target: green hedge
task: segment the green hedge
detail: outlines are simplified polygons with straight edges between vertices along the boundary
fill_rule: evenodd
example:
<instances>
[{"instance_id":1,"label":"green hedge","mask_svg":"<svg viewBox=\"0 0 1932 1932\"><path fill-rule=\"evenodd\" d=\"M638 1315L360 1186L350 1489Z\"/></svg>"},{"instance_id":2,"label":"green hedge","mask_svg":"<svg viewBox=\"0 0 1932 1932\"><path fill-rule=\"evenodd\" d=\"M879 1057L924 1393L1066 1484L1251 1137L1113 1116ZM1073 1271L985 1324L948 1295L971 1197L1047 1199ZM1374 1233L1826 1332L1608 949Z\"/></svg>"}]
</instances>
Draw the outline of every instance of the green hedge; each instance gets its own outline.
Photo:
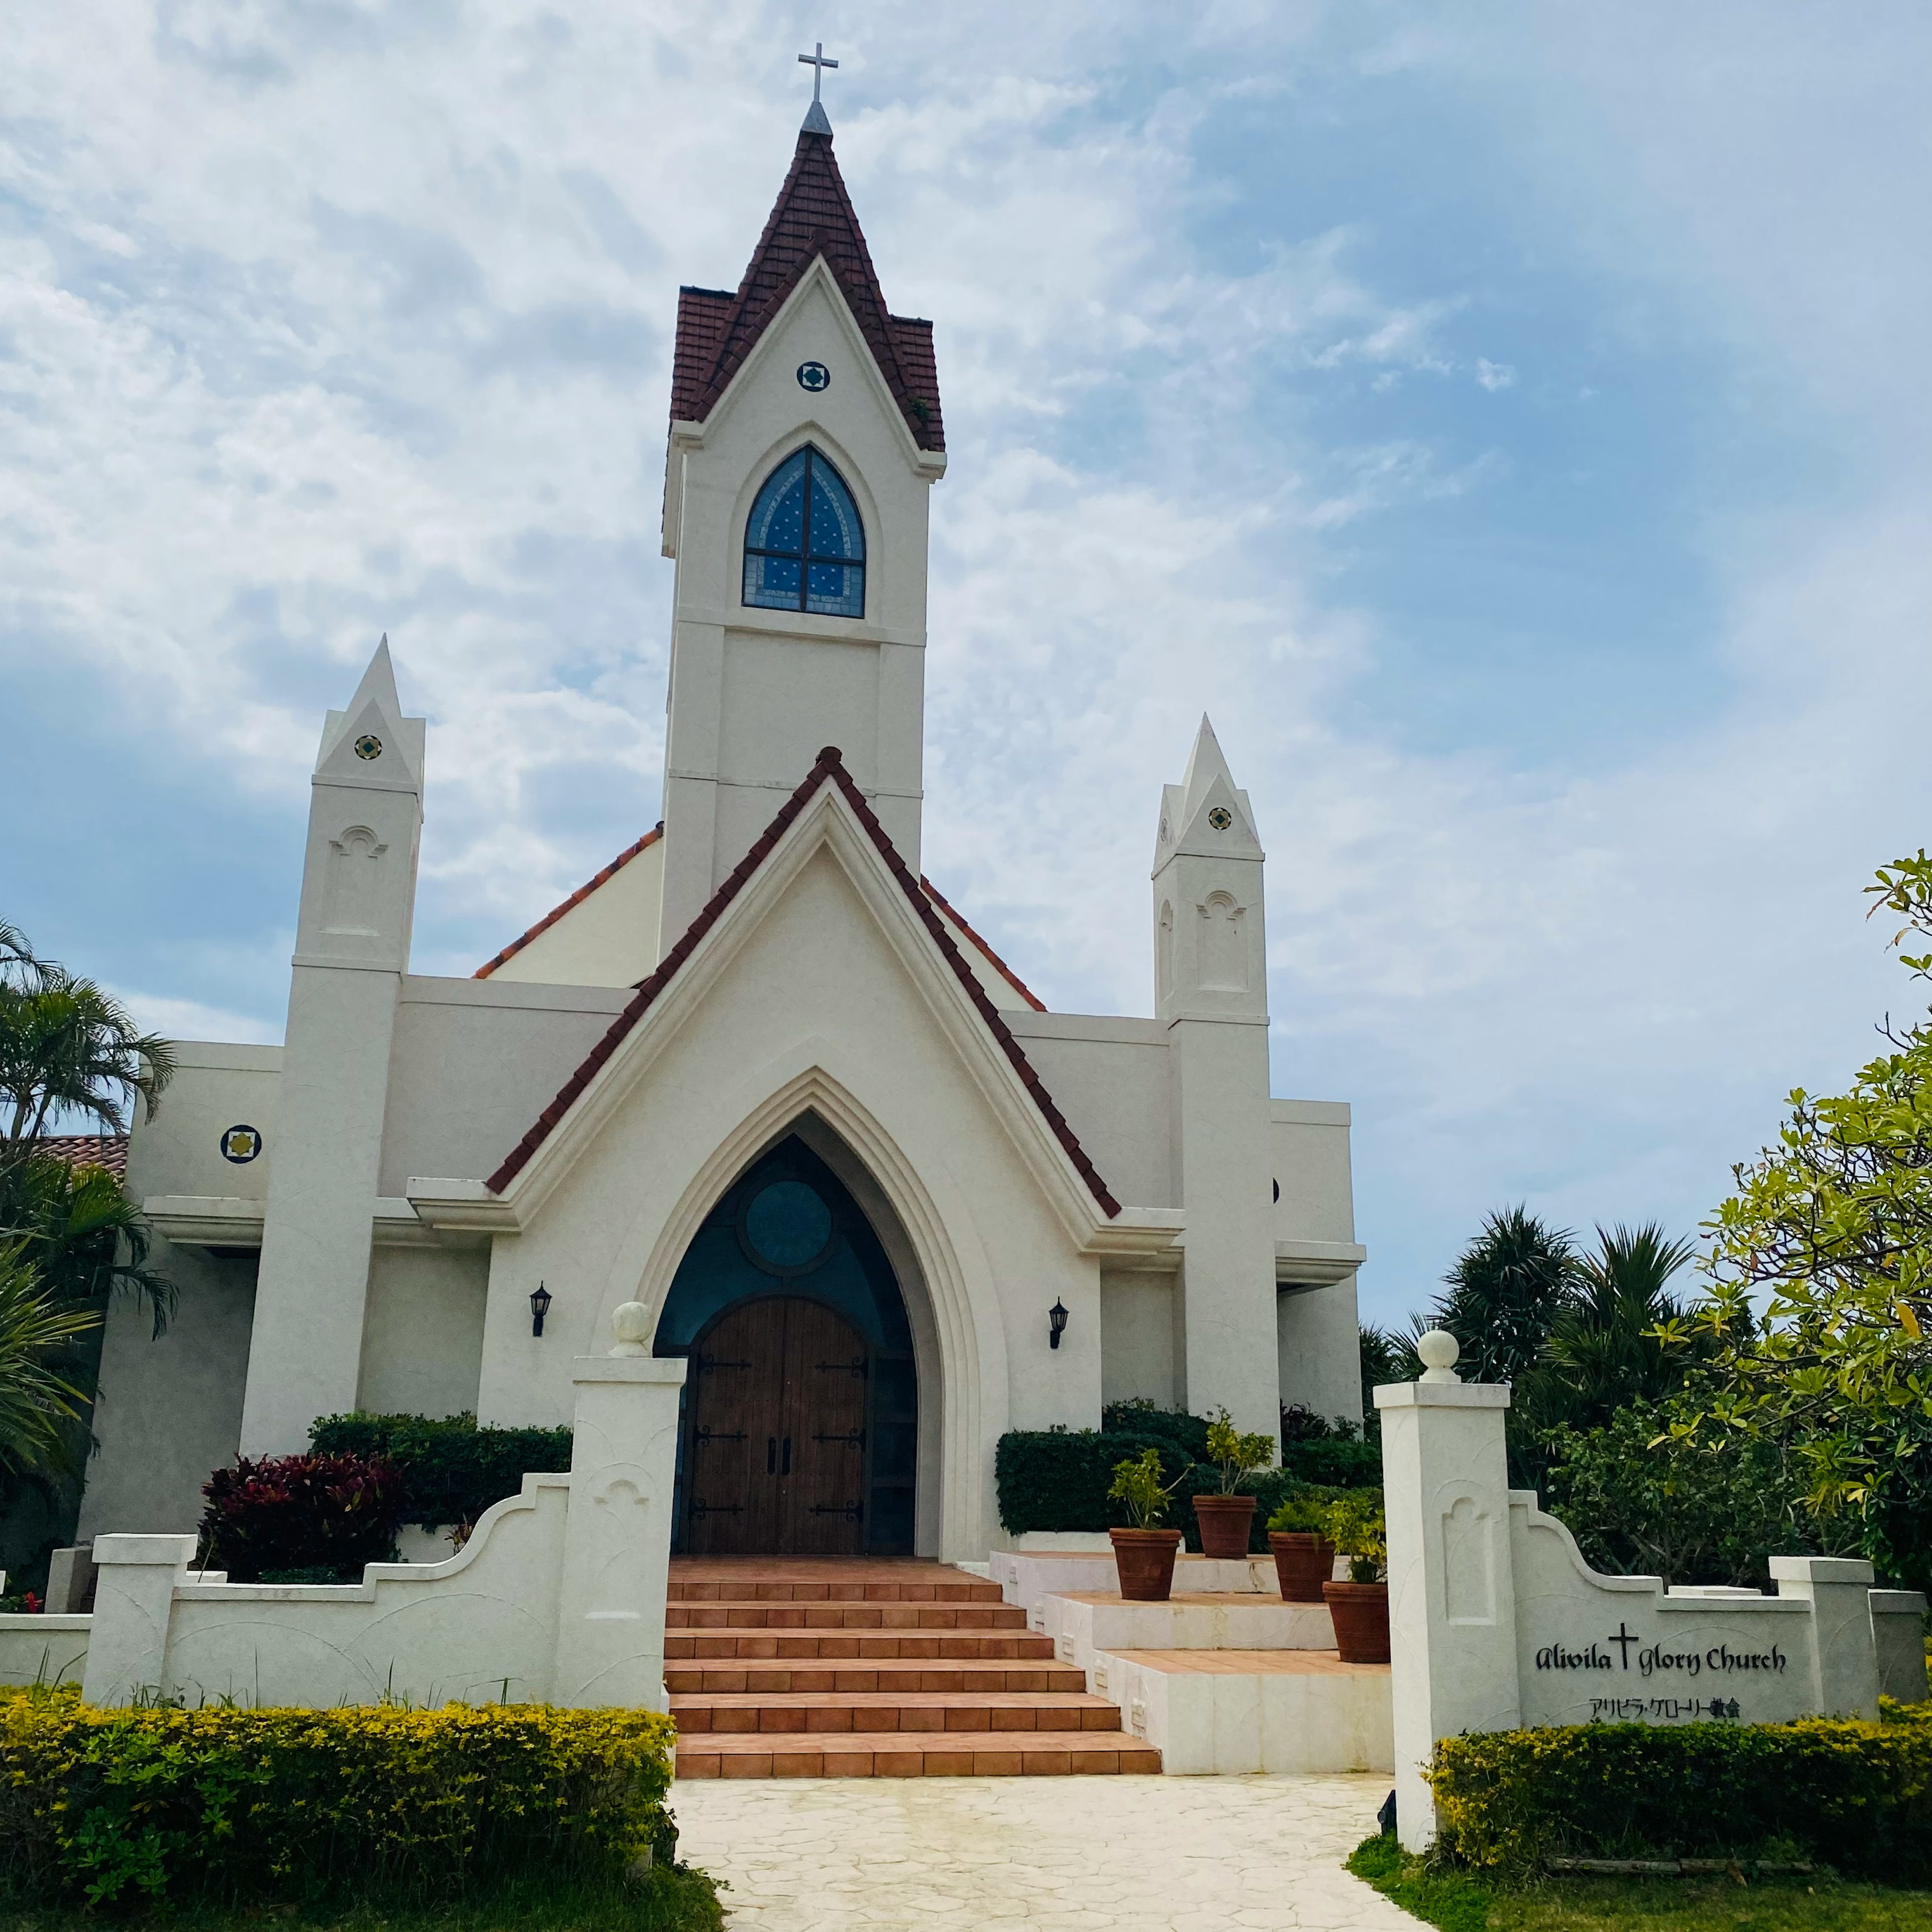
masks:
<instances>
[{"instance_id":1,"label":"green hedge","mask_svg":"<svg viewBox=\"0 0 1932 1932\"><path fill-rule=\"evenodd\" d=\"M672 1720L645 1711L499 1706L417 1710L380 1705L323 1710L152 1708L109 1711L83 1706L72 1691L0 1691L0 1900L11 1903L440 1903L508 1886L619 1885L647 1849L667 1857L675 1840L662 1804L671 1774Z\"/></svg>"},{"instance_id":2,"label":"green hedge","mask_svg":"<svg viewBox=\"0 0 1932 1932\"><path fill-rule=\"evenodd\" d=\"M1166 1521L1184 1532L1188 1549L1199 1550L1198 1530L1190 1502L1193 1494L1218 1490L1217 1472L1204 1466L1187 1470L1192 1454L1169 1432L1138 1428L1131 1430L1012 1432L1000 1438L996 1451L995 1474L1000 1520L1007 1532L1096 1532L1127 1523L1124 1508L1107 1497L1115 1464L1154 1448L1160 1455L1165 1482L1182 1478ZM1381 1466L1378 1446L1335 1440L1292 1444L1288 1468L1266 1471L1244 1481L1241 1492L1254 1495L1258 1502L1250 1530L1250 1550L1266 1552L1266 1520L1289 1490L1309 1485L1335 1489L1380 1485Z\"/></svg>"},{"instance_id":3,"label":"green hedge","mask_svg":"<svg viewBox=\"0 0 1932 1932\"><path fill-rule=\"evenodd\" d=\"M478 1427L472 1414L437 1420L418 1415L351 1414L320 1418L310 1430L312 1448L318 1454L386 1456L402 1472L404 1492L403 1521L429 1526L473 1522L490 1504L519 1492L524 1473L566 1472L570 1466L572 1438L570 1429Z\"/></svg>"},{"instance_id":4,"label":"green hedge","mask_svg":"<svg viewBox=\"0 0 1932 1932\"><path fill-rule=\"evenodd\" d=\"M1440 1742L1431 1772L1443 1853L1474 1866L1526 1870L1549 1856L1750 1856L1769 1844L1793 1844L1848 1874L1889 1881L1922 1881L1932 1875L1932 1706L1885 1704L1878 1722L1812 1719L1781 1724L1595 1725L1465 1736Z\"/></svg>"}]
</instances>

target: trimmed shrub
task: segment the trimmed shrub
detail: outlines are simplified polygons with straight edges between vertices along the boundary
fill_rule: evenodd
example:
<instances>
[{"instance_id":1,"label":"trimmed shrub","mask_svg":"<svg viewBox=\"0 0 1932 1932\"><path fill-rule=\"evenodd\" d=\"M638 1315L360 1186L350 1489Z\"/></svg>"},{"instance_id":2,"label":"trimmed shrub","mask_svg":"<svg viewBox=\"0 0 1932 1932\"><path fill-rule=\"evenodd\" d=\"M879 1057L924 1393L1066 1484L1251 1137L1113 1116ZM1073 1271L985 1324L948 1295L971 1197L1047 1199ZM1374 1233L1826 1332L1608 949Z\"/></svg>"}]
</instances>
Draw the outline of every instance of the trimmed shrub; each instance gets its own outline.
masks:
<instances>
[{"instance_id":1,"label":"trimmed shrub","mask_svg":"<svg viewBox=\"0 0 1932 1932\"><path fill-rule=\"evenodd\" d=\"M318 1453L384 1456L401 1472L403 1490L402 1521L429 1527L472 1523L493 1503L518 1492L525 1473L567 1472L571 1465L572 1436L570 1428L479 1428L472 1413L439 1420L418 1415L351 1414L320 1418L310 1430L311 1448Z\"/></svg>"},{"instance_id":2,"label":"trimmed shrub","mask_svg":"<svg viewBox=\"0 0 1932 1932\"><path fill-rule=\"evenodd\" d=\"M257 1582L269 1574L326 1573L321 1580L360 1580L364 1564L392 1558L402 1507L402 1478L394 1466L379 1456L311 1455L254 1460L238 1457L232 1466L214 1471L202 1491L207 1503L200 1527L204 1556L210 1567L226 1570L236 1582Z\"/></svg>"},{"instance_id":3,"label":"trimmed shrub","mask_svg":"<svg viewBox=\"0 0 1932 1932\"><path fill-rule=\"evenodd\" d=\"M1201 1541L1190 1500L1196 1494L1218 1492L1217 1474L1205 1461L1207 1424L1202 1419L1136 1402L1108 1406L1102 1431L1013 1431L1001 1437L996 1449L996 1481L1001 1523L1009 1532L1100 1531L1127 1524L1124 1508L1107 1496L1114 1466L1153 1447L1160 1453L1164 1482L1180 1478L1167 1520L1183 1531L1187 1549L1198 1551ZM1258 1498L1250 1532L1250 1551L1265 1553L1265 1522L1289 1493L1310 1485L1335 1490L1381 1486L1380 1445L1336 1437L1291 1443L1287 1468L1260 1472L1240 1481L1238 1492Z\"/></svg>"},{"instance_id":4,"label":"trimmed shrub","mask_svg":"<svg viewBox=\"0 0 1932 1932\"><path fill-rule=\"evenodd\" d=\"M671 1774L672 1720L645 1711L500 1706L414 1710L381 1705L326 1710L154 1708L110 1711L83 1706L75 1692L0 1691L0 1899L11 1903L369 1902L433 1904L524 1880L557 1886L616 1884L648 1848L668 1856L675 1840L662 1805Z\"/></svg>"},{"instance_id":5,"label":"trimmed shrub","mask_svg":"<svg viewBox=\"0 0 1932 1932\"><path fill-rule=\"evenodd\" d=\"M1746 1856L1772 1845L1796 1845L1845 1873L1882 1880L1922 1880L1932 1874L1932 1707L1886 1702L1879 1722L1809 1719L1782 1724L1594 1725L1471 1735L1441 1741L1428 1776L1436 1798L1442 1852L1473 1866L1526 1871L1549 1856Z\"/></svg>"}]
</instances>

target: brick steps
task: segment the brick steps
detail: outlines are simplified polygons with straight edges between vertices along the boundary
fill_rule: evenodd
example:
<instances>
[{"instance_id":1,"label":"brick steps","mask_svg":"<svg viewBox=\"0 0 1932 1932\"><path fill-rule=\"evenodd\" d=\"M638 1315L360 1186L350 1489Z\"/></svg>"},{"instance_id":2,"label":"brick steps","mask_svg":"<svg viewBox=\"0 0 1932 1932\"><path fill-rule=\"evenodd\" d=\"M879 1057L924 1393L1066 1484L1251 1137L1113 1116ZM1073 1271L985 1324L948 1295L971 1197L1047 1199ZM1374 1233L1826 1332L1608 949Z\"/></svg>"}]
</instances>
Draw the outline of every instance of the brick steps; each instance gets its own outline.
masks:
<instances>
[{"instance_id":1,"label":"brick steps","mask_svg":"<svg viewBox=\"0 0 1932 1932\"><path fill-rule=\"evenodd\" d=\"M1055 1661L1051 1639L1027 1630L1024 1611L1003 1602L999 1587L937 1563L677 1558L672 1565L667 1607L666 1682L680 1732L676 1774L682 1778L837 1777L1158 1773L1160 1753L1120 1730L1118 1708L1086 1692L1084 1673Z\"/></svg>"},{"instance_id":2,"label":"brick steps","mask_svg":"<svg viewBox=\"0 0 1932 1932\"><path fill-rule=\"evenodd\" d=\"M672 1706L682 1733L899 1733L1118 1731L1120 1710L1106 1699L1079 1693L999 1693L977 1690L953 1693L875 1692L816 1694L713 1694L674 1696Z\"/></svg>"},{"instance_id":3,"label":"brick steps","mask_svg":"<svg viewBox=\"0 0 1932 1932\"><path fill-rule=\"evenodd\" d=\"M698 1660L666 1665L666 1688L674 1694L836 1693L1068 1692L1084 1694L1085 1673L1077 1668L1054 1662L970 1658L951 1660Z\"/></svg>"},{"instance_id":4,"label":"brick steps","mask_svg":"<svg viewBox=\"0 0 1932 1932\"><path fill-rule=\"evenodd\" d=\"M666 1660L737 1659L795 1660L1051 1660L1054 1655L1053 1642L1046 1636L1006 1632L896 1632L748 1630L695 1630L668 1629L665 1640Z\"/></svg>"},{"instance_id":5,"label":"brick steps","mask_svg":"<svg viewBox=\"0 0 1932 1932\"><path fill-rule=\"evenodd\" d=\"M667 1630L1024 1630L1027 1626L1026 1612L1020 1608L994 1603L896 1601L807 1601L770 1600L757 1601L674 1600L667 1604Z\"/></svg>"},{"instance_id":6,"label":"brick steps","mask_svg":"<svg viewBox=\"0 0 1932 1932\"><path fill-rule=\"evenodd\" d=\"M676 1774L681 1778L990 1776L1151 1774L1160 1771L1160 1752L1121 1732L1082 1731L1060 1732L1037 1731L1021 1734L961 1733L698 1734L680 1742Z\"/></svg>"}]
</instances>

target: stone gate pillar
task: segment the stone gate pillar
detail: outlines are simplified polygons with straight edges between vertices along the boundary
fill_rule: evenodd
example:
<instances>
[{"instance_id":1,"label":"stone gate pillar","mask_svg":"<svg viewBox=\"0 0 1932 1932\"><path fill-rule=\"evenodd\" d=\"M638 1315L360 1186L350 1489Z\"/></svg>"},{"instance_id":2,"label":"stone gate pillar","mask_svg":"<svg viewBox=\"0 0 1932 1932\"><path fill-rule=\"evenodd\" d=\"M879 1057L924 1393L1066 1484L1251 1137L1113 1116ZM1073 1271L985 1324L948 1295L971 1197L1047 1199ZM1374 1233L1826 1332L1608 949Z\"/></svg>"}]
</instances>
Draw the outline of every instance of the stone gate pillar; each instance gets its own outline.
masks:
<instances>
[{"instance_id":1,"label":"stone gate pillar","mask_svg":"<svg viewBox=\"0 0 1932 1932\"><path fill-rule=\"evenodd\" d=\"M613 1316L618 1342L607 1356L578 1358L573 1379L578 1391L552 1699L560 1705L669 1708L664 1682L664 1636L680 1390L687 1368L682 1359L654 1358L649 1352L651 1318L640 1304L624 1303Z\"/></svg>"},{"instance_id":2,"label":"stone gate pillar","mask_svg":"<svg viewBox=\"0 0 1932 1932\"><path fill-rule=\"evenodd\" d=\"M1507 1384L1465 1384L1453 1372L1458 1345L1444 1331L1434 1330L1418 1344L1426 1370L1419 1382L1378 1387L1373 1397L1381 1414L1388 1532L1396 1786L1399 1836L1406 1850L1423 1850L1436 1837L1434 1803L1422 1774L1438 1739L1463 1732L1514 1730L1521 1722L1504 1424L1511 1394Z\"/></svg>"}]
</instances>

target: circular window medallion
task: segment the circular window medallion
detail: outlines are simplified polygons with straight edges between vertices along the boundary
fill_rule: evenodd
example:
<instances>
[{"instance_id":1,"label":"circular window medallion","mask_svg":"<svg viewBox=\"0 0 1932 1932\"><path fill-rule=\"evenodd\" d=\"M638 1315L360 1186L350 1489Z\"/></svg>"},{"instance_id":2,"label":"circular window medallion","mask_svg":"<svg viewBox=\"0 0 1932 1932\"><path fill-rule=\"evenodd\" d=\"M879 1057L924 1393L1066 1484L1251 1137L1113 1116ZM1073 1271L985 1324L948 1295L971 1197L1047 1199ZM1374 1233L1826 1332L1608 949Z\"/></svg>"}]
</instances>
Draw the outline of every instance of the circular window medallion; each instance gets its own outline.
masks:
<instances>
[{"instance_id":1,"label":"circular window medallion","mask_svg":"<svg viewBox=\"0 0 1932 1932\"><path fill-rule=\"evenodd\" d=\"M245 1164L256 1159L262 1149L263 1138L259 1130L251 1126L243 1124L231 1126L220 1136L220 1146L222 1156L232 1164Z\"/></svg>"},{"instance_id":2,"label":"circular window medallion","mask_svg":"<svg viewBox=\"0 0 1932 1932\"><path fill-rule=\"evenodd\" d=\"M1234 822L1232 813L1225 806L1216 806L1210 810L1208 816L1210 825L1217 831L1225 831L1229 830Z\"/></svg>"},{"instance_id":3,"label":"circular window medallion","mask_svg":"<svg viewBox=\"0 0 1932 1932\"><path fill-rule=\"evenodd\" d=\"M796 373L796 380L800 387L809 392L820 392L830 387L830 373L825 364L815 360L808 360L799 365Z\"/></svg>"},{"instance_id":4,"label":"circular window medallion","mask_svg":"<svg viewBox=\"0 0 1932 1932\"><path fill-rule=\"evenodd\" d=\"M381 740L373 734L365 734L356 740L353 747L356 757L364 760L373 760L380 756L383 748Z\"/></svg>"},{"instance_id":5,"label":"circular window medallion","mask_svg":"<svg viewBox=\"0 0 1932 1932\"><path fill-rule=\"evenodd\" d=\"M812 1186L797 1180L779 1180L765 1187L754 1198L745 1214L744 1238L754 1259L774 1272L803 1272L817 1264L827 1252L834 1236L833 1218L827 1204Z\"/></svg>"}]
</instances>

